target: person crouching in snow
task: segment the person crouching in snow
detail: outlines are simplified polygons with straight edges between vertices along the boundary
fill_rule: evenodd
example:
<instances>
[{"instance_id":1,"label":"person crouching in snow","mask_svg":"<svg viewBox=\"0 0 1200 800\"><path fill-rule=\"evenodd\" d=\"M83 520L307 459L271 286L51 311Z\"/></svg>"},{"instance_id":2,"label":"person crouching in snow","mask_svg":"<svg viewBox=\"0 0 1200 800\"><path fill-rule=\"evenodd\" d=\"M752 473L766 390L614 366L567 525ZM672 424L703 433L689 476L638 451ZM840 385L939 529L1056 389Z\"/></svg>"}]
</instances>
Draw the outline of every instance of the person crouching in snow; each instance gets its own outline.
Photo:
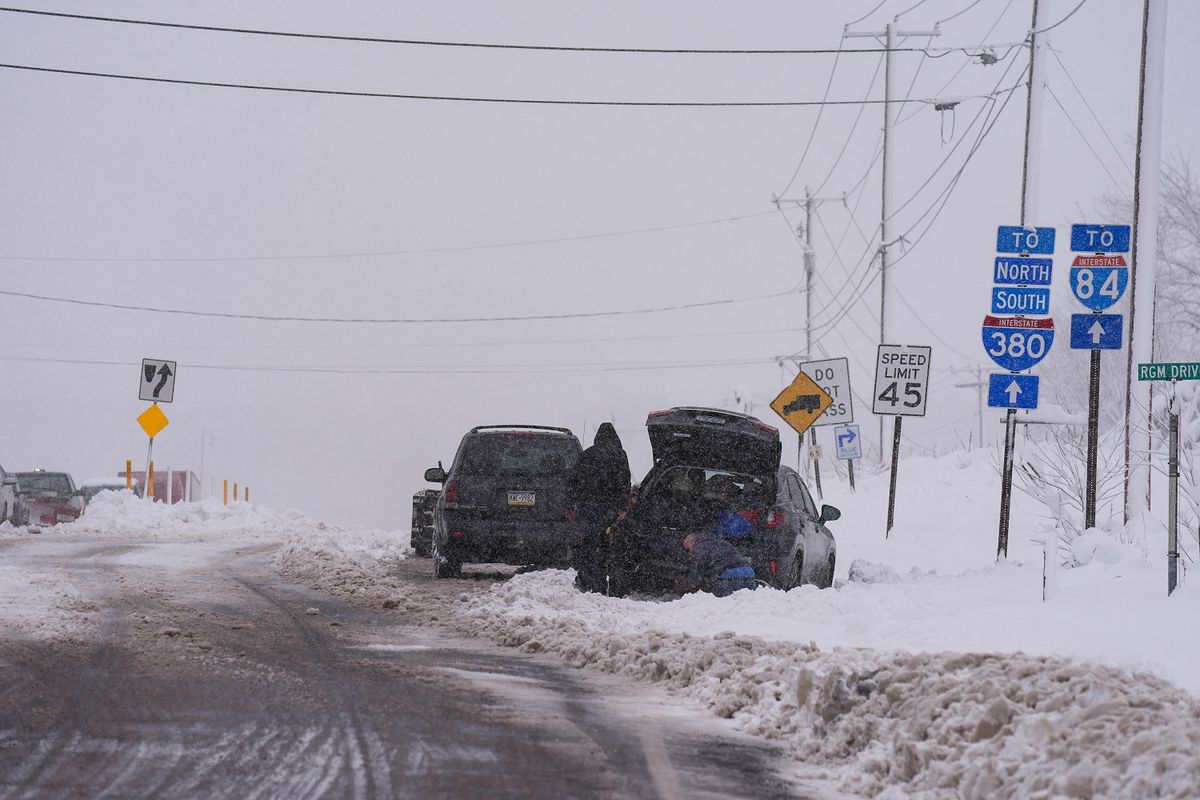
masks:
<instances>
[{"instance_id":1,"label":"person crouching in snow","mask_svg":"<svg viewBox=\"0 0 1200 800\"><path fill-rule=\"evenodd\" d=\"M713 530L689 534L683 539L683 547L690 555L688 575L684 585L684 592L707 591L718 597L724 597L740 589L754 589L756 585L754 570L749 560L740 554L736 548Z\"/></svg>"}]
</instances>

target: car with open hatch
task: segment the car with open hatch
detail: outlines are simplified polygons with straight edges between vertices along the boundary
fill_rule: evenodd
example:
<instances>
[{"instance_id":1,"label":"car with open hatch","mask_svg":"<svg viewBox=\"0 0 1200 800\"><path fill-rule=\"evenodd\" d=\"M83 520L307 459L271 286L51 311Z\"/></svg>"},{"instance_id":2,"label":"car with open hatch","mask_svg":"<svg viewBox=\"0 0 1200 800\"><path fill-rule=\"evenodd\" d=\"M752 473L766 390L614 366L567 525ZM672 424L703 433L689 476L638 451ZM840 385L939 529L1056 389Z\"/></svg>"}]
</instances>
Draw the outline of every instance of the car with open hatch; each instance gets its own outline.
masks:
<instances>
[{"instance_id":1,"label":"car with open hatch","mask_svg":"<svg viewBox=\"0 0 1200 800\"><path fill-rule=\"evenodd\" d=\"M37 470L16 473L16 509L13 525L26 525L50 526L65 522L74 522L82 514L84 506L83 496L68 473Z\"/></svg>"},{"instance_id":2,"label":"car with open hatch","mask_svg":"<svg viewBox=\"0 0 1200 800\"><path fill-rule=\"evenodd\" d=\"M578 438L567 428L533 425L487 425L474 427L464 435L448 471L440 464L425 471L425 481L443 484L435 506L430 550L435 578L460 577L463 563L501 563L532 567L565 566L570 562L570 548L575 527L568 517L567 476L582 452Z\"/></svg>"},{"instance_id":3,"label":"car with open hatch","mask_svg":"<svg viewBox=\"0 0 1200 800\"><path fill-rule=\"evenodd\" d=\"M751 562L758 583L786 590L805 584L825 588L832 585L836 558L836 542L826 523L840 518L840 510L827 504L818 509L803 479L795 470L781 464L781 443L778 430L752 416L711 408L679 407L650 413L646 423L655 463L633 493L629 508L620 515L605 537L604 579L599 581L611 595L662 595L676 592L687 573L689 556L682 543L686 534L702 530L719 531ZM748 524L716 527L721 514L741 516ZM588 585L596 585L600 576L591 576Z\"/></svg>"}]
</instances>

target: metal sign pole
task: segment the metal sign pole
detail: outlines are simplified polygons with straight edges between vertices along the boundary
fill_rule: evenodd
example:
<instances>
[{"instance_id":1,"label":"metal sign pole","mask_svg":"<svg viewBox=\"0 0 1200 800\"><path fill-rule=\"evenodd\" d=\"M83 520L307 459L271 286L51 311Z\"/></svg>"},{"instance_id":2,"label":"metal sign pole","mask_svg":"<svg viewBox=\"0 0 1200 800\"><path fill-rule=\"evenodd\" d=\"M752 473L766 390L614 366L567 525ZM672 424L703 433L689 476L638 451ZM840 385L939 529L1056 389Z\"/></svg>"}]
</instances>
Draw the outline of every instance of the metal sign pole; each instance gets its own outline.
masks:
<instances>
[{"instance_id":1,"label":"metal sign pole","mask_svg":"<svg viewBox=\"0 0 1200 800\"><path fill-rule=\"evenodd\" d=\"M1178 436L1179 420L1175 394L1175 380L1172 380L1169 420L1168 505L1168 597L1172 594L1177 586L1178 568L1177 521L1177 489L1179 472L1178 451Z\"/></svg>"},{"instance_id":2,"label":"metal sign pole","mask_svg":"<svg viewBox=\"0 0 1200 800\"><path fill-rule=\"evenodd\" d=\"M1096 522L1098 440L1101 351L1094 348L1091 352L1090 366L1086 472L1086 483L1084 521L1085 529L1095 528Z\"/></svg>"},{"instance_id":3,"label":"metal sign pole","mask_svg":"<svg viewBox=\"0 0 1200 800\"><path fill-rule=\"evenodd\" d=\"M854 464L854 459L848 459L847 463L849 483L852 493L856 492L853 462Z\"/></svg>"},{"instance_id":4,"label":"metal sign pole","mask_svg":"<svg viewBox=\"0 0 1200 800\"><path fill-rule=\"evenodd\" d=\"M1010 515L1010 505L1012 486L1012 477L1014 457L1015 431L1015 420L1016 410L1011 408L1006 411L1005 430L1005 445L1003 462L1000 515L998 537L997 560L1007 557Z\"/></svg>"},{"instance_id":5,"label":"metal sign pole","mask_svg":"<svg viewBox=\"0 0 1200 800\"><path fill-rule=\"evenodd\" d=\"M143 494L144 497L149 497L152 501L154 497L152 451L154 437L149 437L147 460L147 469L146 474L147 482L147 486Z\"/></svg>"},{"instance_id":6,"label":"metal sign pole","mask_svg":"<svg viewBox=\"0 0 1200 800\"><path fill-rule=\"evenodd\" d=\"M902 416L896 415L894 419L893 441L891 465L890 488L888 505L887 528L885 535L885 540L889 536L894 523L894 516L897 485L898 465L900 452Z\"/></svg>"},{"instance_id":7,"label":"metal sign pole","mask_svg":"<svg viewBox=\"0 0 1200 800\"><path fill-rule=\"evenodd\" d=\"M820 454L820 448L817 442L817 432L815 426L810 430L811 438L810 454L813 464L815 483L819 499L823 500L823 492L821 480L820 464L819 460Z\"/></svg>"}]
</instances>

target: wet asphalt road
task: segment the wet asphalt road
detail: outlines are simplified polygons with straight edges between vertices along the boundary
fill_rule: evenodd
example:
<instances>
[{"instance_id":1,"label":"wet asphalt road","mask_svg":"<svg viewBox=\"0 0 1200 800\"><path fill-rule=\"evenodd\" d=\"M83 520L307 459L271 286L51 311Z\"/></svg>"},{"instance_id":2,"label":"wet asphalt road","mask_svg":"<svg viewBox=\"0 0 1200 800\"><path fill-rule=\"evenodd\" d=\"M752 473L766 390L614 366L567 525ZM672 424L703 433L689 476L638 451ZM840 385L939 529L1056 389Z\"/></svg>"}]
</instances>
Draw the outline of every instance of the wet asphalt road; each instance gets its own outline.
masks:
<instances>
[{"instance_id":1,"label":"wet asphalt road","mask_svg":"<svg viewBox=\"0 0 1200 800\"><path fill-rule=\"evenodd\" d=\"M769 746L736 734L638 686L451 634L395 615L356 608L282 582L267 568L266 549L199 553L189 569L154 569L153 543L122 545L79 543L39 567L63 570L94 596L85 610L91 633L50 639L0 638L0 798L112 797L233 798L714 798L806 796L779 772L786 759ZM21 544L0 548L0 558L21 558ZM428 580L426 571L412 565L412 581ZM431 592L464 589L444 587L429 580Z\"/></svg>"}]
</instances>

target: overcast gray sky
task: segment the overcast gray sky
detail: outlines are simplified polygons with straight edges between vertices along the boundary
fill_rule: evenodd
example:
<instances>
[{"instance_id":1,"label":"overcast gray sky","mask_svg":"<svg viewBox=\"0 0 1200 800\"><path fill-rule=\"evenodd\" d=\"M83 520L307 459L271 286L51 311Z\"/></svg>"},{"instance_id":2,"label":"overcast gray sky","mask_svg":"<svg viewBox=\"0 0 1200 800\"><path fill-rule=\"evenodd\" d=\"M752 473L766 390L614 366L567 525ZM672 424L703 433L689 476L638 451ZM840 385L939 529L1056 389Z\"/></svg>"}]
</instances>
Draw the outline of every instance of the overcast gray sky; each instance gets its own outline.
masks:
<instances>
[{"instance_id":1,"label":"overcast gray sky","mask_svg":"<svg viewBox=\"0 0 1200 800\"><path fill-rule=\"evenodd\" d=\"M732 407L735 390L749 390L763 419L776 423L766 404L788 380L773 358L804 350L804 296L791 291L802 281L801 250L771 197L849 193L848 204L826 203L814 228L820 278L814 298L819 347L831 356L849 355L857 394L868 397L878 324L878 283L864 283L879 215L879 106L827 106L802 164L818 107L710 108L532 105L328 96L151 83L1 69L0 289L112 303L237 314L363 318L495 317L640 310L747 297L729 305L595 318L470 323L360 324L276 322L154 314L0 296L0 464L104 476L146 456L135 383L142 356L180 362L171 424L155 442L157 465L199 469L201 430L212 433L205 471L251 485L256 500L342 521L402 529L423 468L450 457L467 427L494 422L562 424L589 438L600 420L615 419L639 473L650 465L643 424L647 410L681 403ZM877 30L902 11L902 29L927 30L945 18L938 38L909 38L905 46L994 47L1000 62L986 67L961 52L895 55L899 94L913 99L964 98L951 114L917 101L898 109L896 197L906 204L895 219L912 248L896 266L898 339L933 346L934 376L926 418L905 424L911 442L950 444L976 428L975 396L953 386L985 361L977 331L987 309L996 225L1017 223L1025 94L983 96L1021 83L1030 0L897 0L861 2L564 2L88 3L62 1L23 7L202 25L442 41L641 48L836 49L846 23L867 15L853 30ZM217 82L460 97L653 101L821 101L834 55L700 55L549 52L337 42L170 29L0 13L0 47L6 64ZM1142 3L1131 0L1091 0L1049 35L1048 86L1039 225L1079 222L1102 194L1130 190ZM1192 152L1197 142L1200 5L1176 0L1169 11L1163 151ZM829 100L882 98L879 52L838 56ZM944 206L940 200L990 113L999 114ZM290 367L389 369L391 374L289 372ZM1077 7L1077 0L1052 0L1047 17L1056 22ZM858 402L855 420L875 431L869 408ZM878 47L872 39L845 39L844 47ZM840 313L857 287L863 300Z\"/></svg>"}]
</instances>

